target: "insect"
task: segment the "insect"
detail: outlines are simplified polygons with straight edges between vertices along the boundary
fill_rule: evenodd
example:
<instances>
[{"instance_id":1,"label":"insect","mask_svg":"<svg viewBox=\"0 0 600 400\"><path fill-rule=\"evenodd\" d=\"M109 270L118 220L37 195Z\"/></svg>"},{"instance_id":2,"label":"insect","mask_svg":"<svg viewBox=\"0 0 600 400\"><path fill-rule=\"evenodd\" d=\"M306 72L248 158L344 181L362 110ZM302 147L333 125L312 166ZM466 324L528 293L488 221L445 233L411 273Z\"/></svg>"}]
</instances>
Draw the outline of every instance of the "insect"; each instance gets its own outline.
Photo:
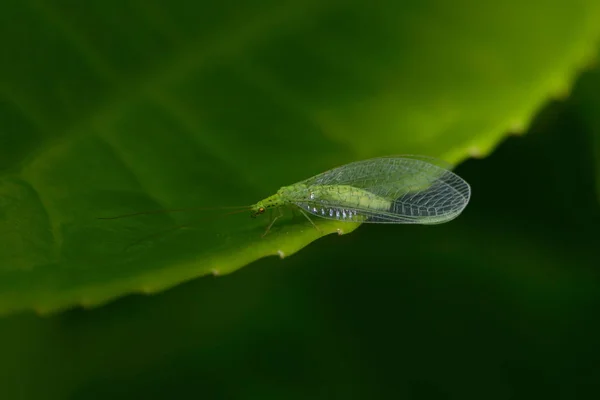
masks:
<instances>
[{"instance_id":1,"label":"insect","mask_svg":"<svg viewBox=\"0 0 600 400\"><path fill-rule=\"evenodd\" d=\"M449 165L437 159L422 156L404 155L369 159L340 166L292 185L282 187L274 194L250 206L239 207L243 210L249 210L253 218L263 214L268 210L278 209L280 214L272 218L263 235L267 234L277 219L283 216L282 207L290 207L297 210L305 216L318 231L319 229L310 216L349 222L400 224L438 224L450 221L458 216L469 202L471 190L467 182L451 171Z\"/></svg>"},{"instance_id":2,"label":"insect","mask_svg":"<svg viewBox=\"0 0 600 400\"><path fill-rule=\"evenodd\" d=\"M437 224L447 222L457 217L469 202L471 189L467 182L448 169L448 165L439 160L421 156L389 156L350 163L330 170L295 184L282 187L277 193L258 202L251 207L251 216L255 217L270 209L286 206L294 206L318 229L309 215L342 221L372 223L411 224ZM270 222L265 234L282 214L281 213Z\"/></svg>"}]
</instances>

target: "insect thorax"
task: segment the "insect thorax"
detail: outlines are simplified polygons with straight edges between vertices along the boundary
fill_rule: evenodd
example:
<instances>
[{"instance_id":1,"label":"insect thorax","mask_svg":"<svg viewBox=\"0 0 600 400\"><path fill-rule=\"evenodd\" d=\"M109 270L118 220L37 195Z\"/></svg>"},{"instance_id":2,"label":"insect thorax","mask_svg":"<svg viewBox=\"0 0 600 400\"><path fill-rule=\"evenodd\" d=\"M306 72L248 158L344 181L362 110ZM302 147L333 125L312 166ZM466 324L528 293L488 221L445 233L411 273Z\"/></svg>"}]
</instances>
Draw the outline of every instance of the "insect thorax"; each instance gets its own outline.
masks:
<instances>
[{"instance_id":1,"label":"insect thorax","mask_svg":"<svg viewBox=\"0 0 600 400\"><path fill-rule=\"evenodd\" d=\"M281 203L289 203L297 201L299 199L306 199L309 195L309 190L306 184L296 184L294 185L286 186L279 189L278 193Z\"/></svg>"}]
</instances>

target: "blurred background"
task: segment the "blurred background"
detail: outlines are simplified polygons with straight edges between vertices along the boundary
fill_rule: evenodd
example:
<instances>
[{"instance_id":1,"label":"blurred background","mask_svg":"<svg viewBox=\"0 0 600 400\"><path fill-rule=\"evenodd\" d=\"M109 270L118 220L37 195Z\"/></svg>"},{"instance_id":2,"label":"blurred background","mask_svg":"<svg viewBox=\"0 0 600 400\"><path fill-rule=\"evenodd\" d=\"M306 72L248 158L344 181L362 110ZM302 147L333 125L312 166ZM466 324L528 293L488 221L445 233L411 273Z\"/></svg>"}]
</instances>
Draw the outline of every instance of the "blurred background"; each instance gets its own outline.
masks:
<instances>
[{"instance_id":1,"label":"blurred background","mask_svg":"<svg viewBox=\"0 0 600 400\"><path fill-rule=\"evenodd\" d=\"M600 305L600 184L600 70L594 64L600 33L600 6L594 1L553 1L483 5L476 2L253 2L29 1L6 0L0 7L0 236L0 398L7 399L205 398L210 399L591 399L600 396L600 324L596 315ZM362 226L349 234L307 237L290 221L261 241L265 221L249 222L247 216L210 222L208 227L158 240L133 253L122 253L121 246L133 237L191 218L162 216L107 226L91 220L98 215L167 206L246 204L266 196L280 187L345 162L391 153L419 153L459 162L456 172L472 185L472 200L460 218L439 226ZM216 264L233 273L218 277L206 276ZM289 246L289 258L265 257Z\"/></svg>"}]
</instances>

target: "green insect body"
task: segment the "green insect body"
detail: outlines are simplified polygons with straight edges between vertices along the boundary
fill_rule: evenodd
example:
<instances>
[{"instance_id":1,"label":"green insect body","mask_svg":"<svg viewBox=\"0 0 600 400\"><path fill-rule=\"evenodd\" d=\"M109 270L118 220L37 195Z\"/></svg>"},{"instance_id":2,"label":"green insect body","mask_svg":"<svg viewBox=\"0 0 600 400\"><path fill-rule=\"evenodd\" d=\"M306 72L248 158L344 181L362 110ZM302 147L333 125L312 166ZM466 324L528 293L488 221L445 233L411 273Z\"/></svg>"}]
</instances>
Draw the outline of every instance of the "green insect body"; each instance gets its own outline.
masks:
<instances>
[{"instance_id":1,"label":"green insect body","mask_svg":"<svg viewBox=\"0 0 600 400\"><path fill-rule=\"evenodd\" d=\"M269 209L285 206L297 206L302 203L306 203L306 210L321 216L355 222L363 221L367 218L355 211L367 208L373 210L389 210L392 202L365 190L346 185L316 185L309 187L303 183L289 186L282 187L276 194L256 203L251 209L251 216L255 217Z\"/></svg>"},{"instance_id":2,"label":"green insect body","mask_svg":"<svg viewBox=\"0 0 600 400\"><path fill-rule=\"evenodd\" d=\"M361 161L338 167L293 185L283 187L275 194L251 206L251 216L255 217L270 209L288 206L297 208L312 222L308 214L324 218L350 222L387 223L437 224L449 221L459 215L466 206L470 198L470 187L462 178L450 171L448 165L436 159L418 156L396 156L379 158ZM267 233L277 217L267 227Z\"/></svg>"}]
</instances>

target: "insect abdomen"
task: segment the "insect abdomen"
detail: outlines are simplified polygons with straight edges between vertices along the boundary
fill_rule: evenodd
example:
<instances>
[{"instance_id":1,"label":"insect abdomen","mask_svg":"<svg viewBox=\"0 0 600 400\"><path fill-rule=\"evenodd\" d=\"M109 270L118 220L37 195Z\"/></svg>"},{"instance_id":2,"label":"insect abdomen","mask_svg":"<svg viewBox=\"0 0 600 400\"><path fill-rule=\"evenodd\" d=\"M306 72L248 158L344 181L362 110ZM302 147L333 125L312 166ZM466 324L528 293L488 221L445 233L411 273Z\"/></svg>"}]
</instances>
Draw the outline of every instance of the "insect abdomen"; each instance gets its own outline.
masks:
<instances>
[{"instance_id":1,"label":"insect abdomen","mask_svg":"<svg viewBox=\"0 0 600 400\"><path fill-rule=\"evenodd\" d=\"M320 216L324 218L334 219L346 221L354 221L358 222L363 221L367 218L356 210L350 208L320 207L314 205L306 204L298 204L298 206L315 215Z\"/></svg>"},{"instance_id":2,"label":"insect abdomen","mask_svg":"<svg viewBox=\"0 0 600 400\"><path fill-rule=\"evenodd\" d=\"M317 199L322 202L331 204L335 208L355 208L375 210L390 210L391 202L379 196L365 190L345 185L325 185L310 188L311 199Z\"/></svg>"},{"instance_id":3,"label":"insect abdomen","mask_svg":"<svg viewBox=\"0 0 600 400\"><path fill-rule=\"evenodd\" d=\"M324 185L309 187L308 198L303 201L295 202L298 206L308 211L312 214L326 218L348 221L365 221L368 217L359 211L367 209L371 211L388 211L391 206L391 202L381 197L362 189L344 185Z\"/></svg>"}]
</instances>

